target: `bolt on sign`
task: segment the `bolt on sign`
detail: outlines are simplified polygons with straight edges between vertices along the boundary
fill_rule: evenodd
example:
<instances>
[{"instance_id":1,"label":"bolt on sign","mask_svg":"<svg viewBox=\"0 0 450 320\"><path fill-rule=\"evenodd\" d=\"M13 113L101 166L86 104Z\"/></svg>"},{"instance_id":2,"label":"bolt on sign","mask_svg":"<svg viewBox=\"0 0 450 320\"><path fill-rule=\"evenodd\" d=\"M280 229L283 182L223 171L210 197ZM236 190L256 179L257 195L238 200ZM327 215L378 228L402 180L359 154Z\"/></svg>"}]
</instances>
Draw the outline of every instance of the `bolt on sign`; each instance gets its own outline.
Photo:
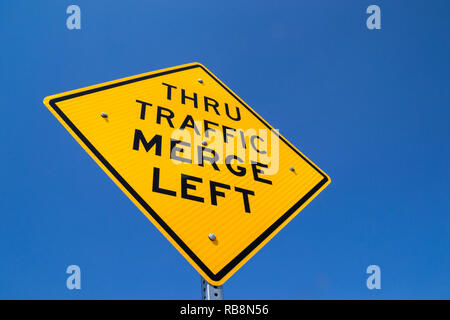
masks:
<instances>
[{"instance_id":1,"label":"bolt on sign","mask_svg":"<svg viewBox=\"0 0 450 320\"><path fill-rule=\"evenodd\" d=\"M330 183L329 177L283 137L205 67L197 62L109 82L47 97L43 102L55 116L106 173L205 279L213 285L221 285L248 260Z\"/></svg>"}]
</instances>

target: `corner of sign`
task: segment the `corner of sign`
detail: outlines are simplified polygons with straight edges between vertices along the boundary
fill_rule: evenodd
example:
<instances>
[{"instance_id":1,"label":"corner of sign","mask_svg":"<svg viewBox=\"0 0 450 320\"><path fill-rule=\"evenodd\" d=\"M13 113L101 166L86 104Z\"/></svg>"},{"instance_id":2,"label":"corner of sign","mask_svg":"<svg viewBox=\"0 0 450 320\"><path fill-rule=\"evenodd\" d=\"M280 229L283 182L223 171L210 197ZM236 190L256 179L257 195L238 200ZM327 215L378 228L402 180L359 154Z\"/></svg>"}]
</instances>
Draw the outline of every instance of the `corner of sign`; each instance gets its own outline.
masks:
<instances>
[{"instance_id":1,"label":"corner of sign","mask_svg":"<svg viewBox=\"0 0 450 320\"><path fill-rule=\"evenodd\" d=\"M201 63L196 61L192 62L187 64L190 65L192 65L193 66L195 65L203 67L205 66Z\"/></svg>"},{"instance_id":2,"label":"corner of sign","mask_svg":"<svg viewBox=\"0 0 450 320\"><path fill-rule=\"evenodd\" d=\"M329 175L322 171L326 180L326 185L332 184L331 183L331 177L330 179Z\"/></svg>"},{"instance_id":3,"label":"corner of sign","mask_svg":"<svg viewBox=\"0 0 450 320\"><path fill-rule=\"evenodd\" d=\"M51 95L44 97L43 101L44 105L45 105L50 108L51 106L51 104L52 100L53 100L61 96L61 94L53 94L55 95Z\"/></svg>"},{"instance_id":4,"label":"corner of sign","mask_svg":"<svg viewBox=\"0 0 450 320\"><path fill-rule=\"evenodd\" d=\"M223 279L219 281L215 281L208 277L209 278L206 278L203 276L204 279L206 279L206 280L210 285L217 286L223 286L227 279Z\"/></svg>"},{"instance_id":5,"label":"corner of sign","mask_svg":"<svg viewBox=\"0 0 450 320\"><path fill-rule=\"evenodd\" d=\"M50 106L50 99L51 101L54 96L52 95L50 96L48 96L44 97L43 101L44 105L49 106Z\"/></svg>"},{"instance_id":6,"label":"corner of sign","mask_svg":"<svg viewBox=\"0 0 450 320\"><path fill-rule=\"evenodd\" d=\"M192 63L188 63L187 66L199 67L205 70L207 70L207 68L202 63L198 62L190 62Z\"/></svg>"}]
</instances>

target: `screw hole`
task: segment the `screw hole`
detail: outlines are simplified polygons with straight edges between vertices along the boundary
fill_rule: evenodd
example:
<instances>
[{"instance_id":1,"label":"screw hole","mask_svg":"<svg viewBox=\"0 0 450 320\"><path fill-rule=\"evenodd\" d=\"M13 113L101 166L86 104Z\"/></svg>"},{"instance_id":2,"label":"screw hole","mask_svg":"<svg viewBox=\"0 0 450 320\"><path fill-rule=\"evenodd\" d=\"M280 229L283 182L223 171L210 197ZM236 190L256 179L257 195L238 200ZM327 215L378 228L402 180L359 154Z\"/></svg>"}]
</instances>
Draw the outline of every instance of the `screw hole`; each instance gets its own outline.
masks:
<instances>
[{"instance_id":1,"label":"screw hole","mask_svg":"<svg viewBox=\"0 0 450 320\"><path fill-rule=\"evenodd\" d=\"M215 294L213 295L217 297L219 295L217 293L213 293Z\"/></svg>"}]
</instances>

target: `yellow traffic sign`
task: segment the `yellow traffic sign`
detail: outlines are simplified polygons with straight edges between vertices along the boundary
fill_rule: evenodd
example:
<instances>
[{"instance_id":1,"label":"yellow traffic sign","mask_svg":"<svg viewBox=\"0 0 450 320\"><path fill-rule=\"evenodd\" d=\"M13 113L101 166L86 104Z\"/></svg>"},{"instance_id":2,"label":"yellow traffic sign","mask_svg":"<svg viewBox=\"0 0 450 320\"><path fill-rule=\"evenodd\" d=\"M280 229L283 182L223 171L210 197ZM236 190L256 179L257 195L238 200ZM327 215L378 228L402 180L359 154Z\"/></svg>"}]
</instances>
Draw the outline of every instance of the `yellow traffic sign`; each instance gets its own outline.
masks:
<instances>
[{"instance_id":1,"label":"yellow traffic sign","mask_svg":"<svg viewBox=\"0 0 450 320\"><path fill-rule=\"evenodd\" d=\"M330 183L329 177L292 145L207 69L199 63L193 63L122 79L46 97L43 102L88 153L120 188L208 282L214 285L221 285L248 260Z\"/></svg>"}]
</instances>

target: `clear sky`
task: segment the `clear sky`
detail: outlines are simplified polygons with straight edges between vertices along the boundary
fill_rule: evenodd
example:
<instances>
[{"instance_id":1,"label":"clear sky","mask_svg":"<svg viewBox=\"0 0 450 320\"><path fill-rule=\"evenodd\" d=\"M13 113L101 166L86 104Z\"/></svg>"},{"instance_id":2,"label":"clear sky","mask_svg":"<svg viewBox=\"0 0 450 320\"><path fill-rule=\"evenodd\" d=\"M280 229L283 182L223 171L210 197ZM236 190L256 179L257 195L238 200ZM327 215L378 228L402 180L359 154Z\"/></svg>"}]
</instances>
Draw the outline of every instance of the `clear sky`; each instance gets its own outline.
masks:
<instances>
[{"instance_id":1,"label":"clear sky","mask_svg":"<svg viewBox=\"0 0 450 320\"><path fill-rule=\"evenodd\" d=\"M232 277L225 284L225 299L385 299L450 298L450 128L449 66L450 44L450 1L364 1L212 1L21 1L0 1L0 77L2 109L0 173L0 298L79 299L200 299L200 276L75 141L41 102L45 96L150 71L196 61L207 67L331 177L332 184ZM66 289L66 267L73 264L79 265L82 272L82 290ZM72 3L81 7L81 30L67 30L66 9ZM381 7L381 30L368 30L366 8L373 3ZM381 290L368 290L366 268L373 263L381 267Z\"/></svg>"}]
</instances>

